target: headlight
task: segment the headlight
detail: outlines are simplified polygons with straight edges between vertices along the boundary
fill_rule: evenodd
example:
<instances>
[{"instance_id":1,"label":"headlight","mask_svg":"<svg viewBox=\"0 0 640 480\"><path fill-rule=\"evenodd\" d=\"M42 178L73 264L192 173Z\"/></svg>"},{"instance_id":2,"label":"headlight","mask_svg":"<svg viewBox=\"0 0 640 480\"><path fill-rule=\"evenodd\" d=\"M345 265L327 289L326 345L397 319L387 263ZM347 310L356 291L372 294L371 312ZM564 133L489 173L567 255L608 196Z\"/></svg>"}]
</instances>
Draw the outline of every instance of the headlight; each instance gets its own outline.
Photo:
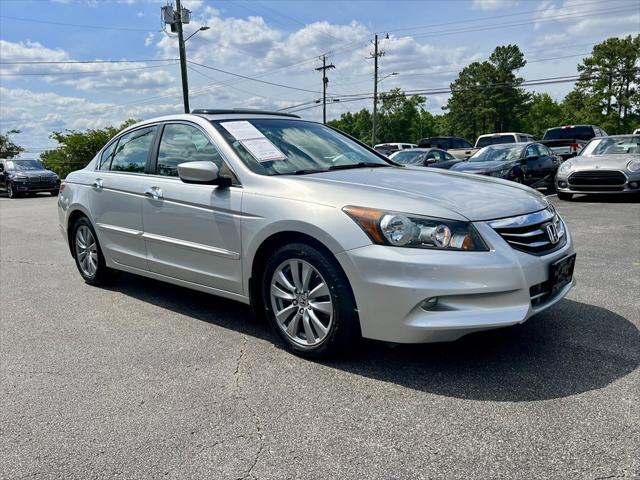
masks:
<instances>
[{"instance_id":1,"label":"headlight","mask_svg":"<svg viewBox=\"0 0 640 480\"><path fill-rule=\"evenodd\" d=\"M507 175L507 174L510 170L510 168L502 168L504 169L489 172L489 175L497 177L503 177Z\"/></svg>"},{"instance_id":2,"label":"headlight","mask_svg":"<svg viewBox=\"0 0 640 480\"><path fill-rule=\"evenodd\" d=\"M28 180L28 177L24 175L12 175L10 178L13 180Z\"/></svg>"},{"instance_id":3,"label":"headlight","mask_svg":"<svg viewBox=\"0 0 640 480\"><path fill-rule=\"evenodd\" d=\"M640 171L640 160L635 159L630 161L629 161L627 165L627 169L632 172L636 172Z\"/></svg>"},{"instance_id":4,"label":"headlight","mask_svg":"<svg viewBox=\"0 0 640 480\"><path fill-rule=\"evenodd\" d=\"M471 223L444 219L420 216L395 212L390 212L361 207L347 206L342 209L356 222L375 244L401 247L467 251L488 251L487 247L476 230Z\"/></svg>"},{"instance_id":5,"label":"headlight","mask_svg":"<svg viewBox=\"0 0 640 480\"><path fill-rule=\"evenodd\" d=\"M574 164L571 160L569 160L564 162L560 165L560 166L558 170L559 173L567 173L570 171Z\"/></svg>"}]
</instances>

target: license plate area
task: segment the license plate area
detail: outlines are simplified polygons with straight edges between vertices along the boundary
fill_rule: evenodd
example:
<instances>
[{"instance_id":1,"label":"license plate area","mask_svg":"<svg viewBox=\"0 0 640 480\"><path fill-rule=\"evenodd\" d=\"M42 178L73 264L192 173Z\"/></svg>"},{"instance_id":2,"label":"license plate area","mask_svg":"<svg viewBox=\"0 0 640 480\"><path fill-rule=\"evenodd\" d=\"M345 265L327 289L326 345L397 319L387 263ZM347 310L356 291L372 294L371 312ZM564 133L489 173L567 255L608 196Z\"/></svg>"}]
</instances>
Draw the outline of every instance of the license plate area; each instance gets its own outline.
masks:
<instances>
[{"instance_id":1,"label":"license plate area","mask_svg":"<svg viewBox=\"0 0 640 480\"><path fill-rule=\"evenodd\" d=\"M551 297L556 294L572 281L575 264L576 254L571 255L563 258L552 263L550 267L550 272L549 283L551 287Z\"/></svg>"}]
</instances>

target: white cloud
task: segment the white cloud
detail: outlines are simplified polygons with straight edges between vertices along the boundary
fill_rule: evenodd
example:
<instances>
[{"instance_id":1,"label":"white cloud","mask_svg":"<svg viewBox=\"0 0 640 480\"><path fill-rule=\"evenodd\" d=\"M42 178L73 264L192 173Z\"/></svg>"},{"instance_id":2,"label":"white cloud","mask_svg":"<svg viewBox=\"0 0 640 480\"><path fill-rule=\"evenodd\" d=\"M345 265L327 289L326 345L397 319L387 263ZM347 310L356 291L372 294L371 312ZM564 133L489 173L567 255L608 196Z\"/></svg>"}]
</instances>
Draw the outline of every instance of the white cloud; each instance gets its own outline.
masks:
<instances>
[{"instance_id":1,"label":"white cloud","mask_svg":"<svg viewBox=\"0 0 640 480\"><path fill-rule=\"evenodd\" d=\"M163 64L149 63L130 63L126 62L116 63L76 63L38 64L10 63L15 62L74 62L73 58L66 52L60 49L50 49L37 42L11 42L0 39L0 50L4 64L0 66L0 71L5 79L12 80L37 78L51 84L69 85L84 91L102 91L109 89L124 92L128 91L143 92L165 90L167 83L174 83L174 77L166 71L161 69ZM51 75L40 75L44 73L51 73Z\"/></svg>"},{"instance_id":2,"label":"white cloud","mask_svg":"<svg viewBox=\"0 0 640 480\"><path fill-rule=\"evenodd\" d=\"M514 6L518 4L520 0L472 0L472 8L476 10L489 11L509 8Z\"/></svg>"},{"instance_id":3,"label":"white cloud","mask_svg":"<svg viewBox=\"0 0 640 480\"><path fill-rule=\"evenodd\" d=\"M144 41L145 48L151 45L153 43L155 35L151 32L149 32L146 37Z\"/></svg>"},{"instance_id":4,"label":"white cloud","mask_svg":"<svg viewBox=\"0 0 640 480\"><path fill-rule=\"evenodd\" d=\"M552 0L545 0L539 6L534 16L534 31L539 32L533 42L533 46L551 46L569 42L580 43L581 40L598 38L598 42L607 37L637 34L640 23L640 10L635 2L620 1L613 0L606 3L577 3L571 0L566 0L559 2Z\"/></svg>"},{"instance_id":5,"label":"white cloud","mask_svg":"<svg viewBox=\"0 0 640 480\"><path fill-rule=\"evenodd\" d=\"M180 112L181 107L180 103L163 101L164 103L144 105L118 105L107 102L92 102L84 98L65 96L50 92L36 92L26 89L0 87L0 130L16 128L22 132L14 137L18 144L28 147L53 147L57 144L48 138L51 132L69 129L85 130L91 128L100 128L110 125L116 125L129 118L137 118L141 119L163 114Z\"/></svg>"}]
</instances>

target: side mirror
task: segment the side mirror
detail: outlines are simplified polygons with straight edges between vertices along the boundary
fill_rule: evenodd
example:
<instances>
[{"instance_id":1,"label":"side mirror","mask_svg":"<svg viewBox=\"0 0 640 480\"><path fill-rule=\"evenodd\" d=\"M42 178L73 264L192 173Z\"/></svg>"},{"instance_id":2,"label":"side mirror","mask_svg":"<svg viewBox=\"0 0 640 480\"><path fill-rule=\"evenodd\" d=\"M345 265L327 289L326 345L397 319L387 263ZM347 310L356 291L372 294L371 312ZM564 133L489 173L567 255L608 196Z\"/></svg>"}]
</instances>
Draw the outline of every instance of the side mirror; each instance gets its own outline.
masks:
<instances>
[{"instance_id":1,"label":"side mirror","mask_svg":"<svg viewBox=\"0 0 640 480\"><path fill-rule=\"evenodd\" d=\"M524 161L534 161L539 159L540 157L537 155L533 155L531 156L525 157Z\"/></svg>"},{"instance_id":2,"label":"side mirror","mask_svg":"<svg viewBox=\"0 0 640 480\"><path fill-rule=\"evenodd\" d=\"M177 166L178 174L179 178L185 183L218 185L223 186L231 186L231 179L227 177L221 177L219 174L219 170L216 164L210 161L195 161L182 163Z\"/></svg>"},{"instance_id":3,"label":"side mirror","mask_svg":"<svg viewBox=\"0 0 640 480\"><path fill-rule=\"evenodd\" d=\"M427 158L426 160L425 158L424 164L425 166L430 165L436 163L436 159L432 158Z\"/></svg>"}]
</instances>

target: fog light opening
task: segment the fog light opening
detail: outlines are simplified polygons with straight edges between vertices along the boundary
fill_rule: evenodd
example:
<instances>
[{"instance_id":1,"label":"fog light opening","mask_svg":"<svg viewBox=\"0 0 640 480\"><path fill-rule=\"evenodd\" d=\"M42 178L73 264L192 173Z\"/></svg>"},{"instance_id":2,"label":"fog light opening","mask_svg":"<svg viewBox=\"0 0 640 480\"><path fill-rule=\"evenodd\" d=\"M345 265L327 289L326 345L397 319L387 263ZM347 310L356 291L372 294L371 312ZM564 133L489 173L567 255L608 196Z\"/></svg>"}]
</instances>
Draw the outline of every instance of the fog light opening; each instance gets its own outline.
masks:
<instances>
[{"instance_id":1,"label":"fog light opening","mask_svg":"<svg viewBox=\"0 0 640 480\"><path fill-rule=\"evenodd\" d=\"M638 182L634 182L636 181L632 182L631 182L628 184L630 188L634 189L638 188L639 185Z\"/></svg>"},{"instance_id":2,"label":"fog light opening","mask_svg":"<svg viewBox=\"0 0 640 480\"><path fill-rule=\"evenodd\" d=\"M432 297L422 302L421 307L422 309L426 311L430 311L435 310L438 304L438 297Z\"/></svg>"},{"instance_id":3,"label":"fog light opening","mask_svg":"<svg viewBox=\"0 0 640 480\"><path fill-rule=\"evenodd\" d=\"M559 181L558 184L559 187L564 188L567 186L567 182L563 181Z\"/></svg>"}]
</instances>

